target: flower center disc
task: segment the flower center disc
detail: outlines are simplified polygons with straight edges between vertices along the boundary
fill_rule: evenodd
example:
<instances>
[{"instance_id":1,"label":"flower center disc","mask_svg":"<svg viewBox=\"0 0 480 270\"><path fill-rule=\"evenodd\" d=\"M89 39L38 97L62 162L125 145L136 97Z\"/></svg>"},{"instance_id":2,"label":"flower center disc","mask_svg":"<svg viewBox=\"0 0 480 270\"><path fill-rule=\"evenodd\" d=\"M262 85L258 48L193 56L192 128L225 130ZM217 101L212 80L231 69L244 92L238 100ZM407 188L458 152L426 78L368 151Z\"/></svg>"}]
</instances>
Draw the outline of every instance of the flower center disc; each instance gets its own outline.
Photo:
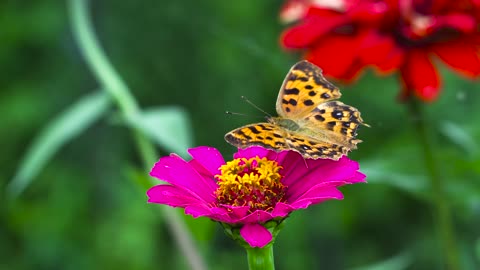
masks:
<instances>
[{"instance_id":1,"label":"flower center disc","mask_svg":"<svg viewBox=\"0 0 480 270\"><path fill-rule=\"evenodd\" d=\"M216 191L217 200L219 204L234 206L249 206L249 213L258 210L272 211L277 203L285 201L284 197L286 188L280 181L282 177L278 172L282 167L275 161L264 158L255 157L250 159L240 158L230 161L220 167L221 174L215 176L218 180L218 188Z\"/></svg>"}]
</instances>

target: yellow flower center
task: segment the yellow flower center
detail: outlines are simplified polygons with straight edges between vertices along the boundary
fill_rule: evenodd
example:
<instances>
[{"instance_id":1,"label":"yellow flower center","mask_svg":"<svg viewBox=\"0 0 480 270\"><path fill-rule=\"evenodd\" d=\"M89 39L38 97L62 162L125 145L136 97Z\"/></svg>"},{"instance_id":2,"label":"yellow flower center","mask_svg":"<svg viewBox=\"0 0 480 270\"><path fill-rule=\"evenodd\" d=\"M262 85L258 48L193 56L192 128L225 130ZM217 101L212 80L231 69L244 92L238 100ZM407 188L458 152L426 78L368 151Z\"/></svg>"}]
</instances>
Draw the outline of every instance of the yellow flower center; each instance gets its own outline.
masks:
<instances>
[{"instance_id":1,"label":"yellow flower center","mask_svg":"<svg viewBox=\"0 0 480 270\"><path fill-rule=\"evenodd\" d=\"M255 157L249 159L241 158L230 161L220 167L221 174L215 176L218 181L218 188L216 191L217 200L219 204L235 206L249 206L249 212L253 212L259 210L271 211L278 202L285 202L284 196L286 187L280 181L282 177L278 172L282 167L275 161L264 158Z\"/></svg>"}]
</instances>

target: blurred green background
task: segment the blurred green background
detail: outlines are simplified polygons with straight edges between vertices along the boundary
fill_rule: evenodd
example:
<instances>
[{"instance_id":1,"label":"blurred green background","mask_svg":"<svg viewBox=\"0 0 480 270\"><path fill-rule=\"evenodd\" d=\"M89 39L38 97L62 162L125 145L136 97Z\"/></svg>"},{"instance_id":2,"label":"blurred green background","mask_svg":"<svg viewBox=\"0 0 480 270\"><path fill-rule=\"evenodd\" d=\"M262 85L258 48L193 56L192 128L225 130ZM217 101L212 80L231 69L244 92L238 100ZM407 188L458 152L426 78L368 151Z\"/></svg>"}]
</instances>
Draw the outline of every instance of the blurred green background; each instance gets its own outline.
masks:
<instances>
[{"instance_id":1,"label":"blurred green background","mask_svg":"<svg viewBox=\"0 0 480 270\"><path fill-rule=\"evenodd\" d=\"M189 269L156 206L146 203L146 188L139 188L135 179L147 175L135 148L129 128L120 120L115 106L111 105L102 118L63 146L16 199L8 201L7 185L15 175L33 140L48 123L83 97L96 92L100 87L84 60L73 37L67 4L60 1L3 1L0 5L0 145L2 149L0 179L2 190L0 233L0 269ZM146 1L92 1L91 10L96 33L107 55L132 91L142 108L178 106L178 115L172 115L174 123L154 122L160 130L176 128L175 119L184 119L186 128L179 130L191 146L206 145L217 147L227 159L236 150L223 140L223 135L233 128L262 119L263 115L240 99L242 94L272 115L279 88L290 66L300 59L300 55L286 52L279 45L279 35L285 27L277 20L281 1L193 1ZM395 76L380 77L368 72L352 85L337 83L343 90L343 101L358 108L371 128L360 129L359 136L364 142L349 156L358 161L369 183L344 187L345 200L331 201L294 213L277 239L275 246L276 269L440 269L441 253L429 200L431 196L419 144L405 105L397 101L399 86ZM462 263L465 269L480 269L480 84L463 79L442 68L444 84L439 100L425 106L435 154L443 180L447 183L448 199L452 207ZM225 236L218 225L208 220L186 217L209 269L248 269L244 250ZM225 110L244 113L249 116L226 115ZM172 150L159 147L162 156Z\"/></svg>"}]
</instances>

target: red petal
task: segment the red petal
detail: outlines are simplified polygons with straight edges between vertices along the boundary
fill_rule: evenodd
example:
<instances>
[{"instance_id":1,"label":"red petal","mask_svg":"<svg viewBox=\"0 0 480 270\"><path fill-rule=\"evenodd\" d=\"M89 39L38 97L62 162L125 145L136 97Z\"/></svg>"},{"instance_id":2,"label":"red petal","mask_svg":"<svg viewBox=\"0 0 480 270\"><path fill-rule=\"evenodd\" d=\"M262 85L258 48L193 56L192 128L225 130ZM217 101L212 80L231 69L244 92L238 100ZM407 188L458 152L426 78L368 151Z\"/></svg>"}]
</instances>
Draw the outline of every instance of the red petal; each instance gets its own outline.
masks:
<instances>
[{"instance_id":1,"label":"red petal","mask_svg":"<svg viewBox=\"0 0 480 270\"><path fill-rule=\"evenodd\" d=\"M405 65L402 67L401 72L402 78L407 92L414 91L417 96L425 101L432 101L436 99L439 93L440 83L438 73L429 58L426 51L417 49L409 51L407 57Z\"/></svg>"},{"instance_id":2,"label":"red petal","mask_svg":"<svg viewBox=\"0 0 480 270\"><path fill-rule=\"evenodd\" d=\"M304 19L302 23L286 30L282 35L281 40L282 44L287 48L303 48L311 46L314 42L331 31L338 26L345 23L347 21L347 17L344 16L337 12L321 10L321 11L325 11L325 16L318 16L319 11L313 15L309 15ZM310 10L319 10L313 8Z\"/></svg>"},{"instance_id":3,"label":"red petal","mask_svg":"<svg viewBox=\"0 0 480 270\"><path fill-rule=\"evenodd\" d=\"M435 18L435 22L429 31L433 31L444 28L452 28L463 33L470 33L475 32L477 28L477 24L474 17L467 14L454 13L442 16L438 16Z\"/></svg>"},{"instance_id":4,"label":"red petal","mask_svg":"<svg viewBox=\"0 0 480 270\"><path fill-rule=\"evenodd\" d=\"M385 3L380 1L373 3L359 3L354 6L349 10L348 15L352 20L363 23L379 23L380 21L388 10L388 5Z\"/></svg>"},{"instance_id":5,"label":"red petal","mask_svg":"<svg viewBox=\"0 0 480 270\"><path fill-rule=\"evenodd\" d=\"M476 45L471 42L464 40L458 40L457 42L441 43L436 44L432 47L432 51L436 54L448 65L453 68L457 71L469 77L474 77L480 75L480 50L478 49L478 45Z\"/></svg>"},{"instance_id":6,"label":"red petal","mask_svg":"<svg viewBox=\"0 0 480 270\"><path fill-rule=\"evenodd\" d=\"M316 64L321 67L326 75L339 79L350 80L355 77L364 66L359 60L358 55L358 45L361 40L359 36L329 35L328 37L319 41L315 47L307 54L306 59Z\"/></svg>"},{"instance_id":7,"label":"red petal","mask_svg":"<svg viewBox=\"0 0 480 270\"><path fill-rule=\"evenodd\" d=\"M451 10L452 8L452 1L454 5L457 1L447 0L436 0L430 2L431 4L430 12L434 13L435 14L439 13L443 10Z\"/></svg>"},{"instance_id":8,"label":"red petal","mask_svg":"<svg viewBox=\"0 0 480 270\"><path fill-rule=\"evenodd\" d=\"M364 64L369 65L373 65L383 72L387 72L392 71L398 69L403 62L404 58L404 51L398 47L396 43L392 37L388 35L384 35L380 34L376 31L372 30L367 32L364 37L359 49L360 58Z\"/></svg>"}]
</instances>

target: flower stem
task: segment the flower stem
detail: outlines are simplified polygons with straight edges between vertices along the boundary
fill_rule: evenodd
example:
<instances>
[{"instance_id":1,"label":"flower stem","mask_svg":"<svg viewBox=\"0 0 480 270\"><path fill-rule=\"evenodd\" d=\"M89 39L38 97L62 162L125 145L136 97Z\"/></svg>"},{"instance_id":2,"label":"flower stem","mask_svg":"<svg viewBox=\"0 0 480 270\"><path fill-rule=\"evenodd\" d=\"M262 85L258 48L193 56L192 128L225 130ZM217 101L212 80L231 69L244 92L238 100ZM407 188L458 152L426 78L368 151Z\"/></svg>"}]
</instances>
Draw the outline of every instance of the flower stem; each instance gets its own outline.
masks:
<instances>
[{"instance_id":1,"label":"flower stem","mask_svg":"<svg viewBox=\"0 0 480 270\"><path fill-rule=\"evenodd\" d=\"M426 168L429 175L430 183L433 195L433 205L435 213L435 221L443 250L443 255L438 257L444 258L446 267L449 270L461 270L458 256L458 250L455 238L455 234L451 212L448 203L448 199L442 179L437 169L437 165L434 156L431 145L431 141L429 137L428 128L425 117L418 101L413 98L409 98L409 109L414 126L423 151L423 156Z\"/></svg>"},{"instance_id":2,"label":"flower stem","mask_svg":"<svg viewBox=\"0 0 480 270\"><path fill-rule=\"evenodd\" d=\"M273 270L275 269L274 265L273 244L271 243L262 248L258 248L246 247L249 270Z\"/></svg>"},{"instance_id":3,"label":"flower stem","mask_svg":"<svg viewBox=\"0 0 480 270\"><path fill-rule=\"evenodd\" d=\"M89 16L87 0L69 0L69 6L70 16L73 29L73 33L81 53L100 84L103 86L103 90L110 94L123 114L126 120L136 115L140 110L134 97L131 93L127 85L108 60L97 39L94 33ZM205 264L184 221L175 209L167 207L161 207L162 213L171 232L189 264L191 269L200 270L206 269ZM150 170L151 166L157 161L157 156L154 145L145 135L138 130L133 130L133 135L136 146L143 161L146 170ZM152 184L157 184L152 178Z\"/></svg>"}]
</instances>

